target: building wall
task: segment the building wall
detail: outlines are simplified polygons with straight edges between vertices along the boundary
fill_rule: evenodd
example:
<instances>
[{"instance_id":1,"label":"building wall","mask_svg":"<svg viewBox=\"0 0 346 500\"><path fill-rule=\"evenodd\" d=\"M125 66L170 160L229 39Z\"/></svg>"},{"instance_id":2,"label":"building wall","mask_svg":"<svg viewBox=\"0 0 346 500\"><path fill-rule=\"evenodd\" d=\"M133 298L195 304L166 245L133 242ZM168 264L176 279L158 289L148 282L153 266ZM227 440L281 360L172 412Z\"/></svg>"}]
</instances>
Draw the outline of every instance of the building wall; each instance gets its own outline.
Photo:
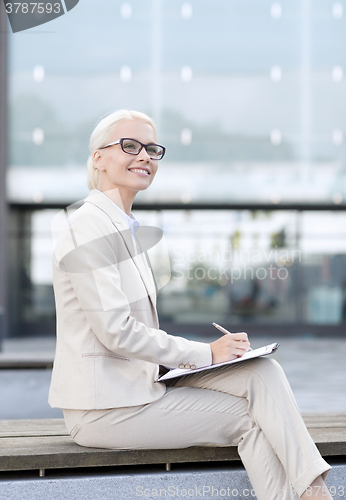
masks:
<instances>
[{"instance_id":1,"label":"building wall","mask_svg":"<svg viewBox=\"0 0 346 500\"><path fill-rule=\"evenodd\" d=\"M159 128L159 142L168 148L151 189L137 196L142 209L147 204L159 210L141 211L142 221L159 225L165 231L171 257L172 278L159 297L159 311L163 319L174 324L209 323L216 320L232 324L310 324L341 326L345 320L346 270L345 206L346 190L345 158L346 104L346 20L344 2L321 0L285 0L273 2L242 0L178 0L135 0L127 2L116 0L81 0L73 10L51 22L20 33L9 33L8 107L9 111L9 163L7 175L7 197L12 207L11 246L11 335L54 333L54 305L49 264L52 248L49 231L50 218L56 213L42 207L73 203L87 194L85 161L88 155L88 139L95 124L105 114L119 108L139 109L153 116ZM202 211L205 204L231 206L232 210ZM175 203L179 210L161 210L166 203ZM25 217L19 208L22 203L31 208ZM308 205L316 210L300 211L295 208Z\"/></svg>"}]
</instances>

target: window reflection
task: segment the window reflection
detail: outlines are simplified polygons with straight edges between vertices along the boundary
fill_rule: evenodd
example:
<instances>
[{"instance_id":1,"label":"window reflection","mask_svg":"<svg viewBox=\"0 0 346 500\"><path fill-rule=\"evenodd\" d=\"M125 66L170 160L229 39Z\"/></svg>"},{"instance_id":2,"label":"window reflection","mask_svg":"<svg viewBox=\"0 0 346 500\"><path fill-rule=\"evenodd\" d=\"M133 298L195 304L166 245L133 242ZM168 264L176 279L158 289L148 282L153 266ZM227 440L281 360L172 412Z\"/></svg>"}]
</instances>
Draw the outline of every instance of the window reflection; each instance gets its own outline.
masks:
<instances>
[{"instance_id":1,"label":"window reflection","mask_svg":"<svg viewBox=\"0 0 346 500\"><path fill-rule=\"evenodd\" d=\"M136 211L141 224L160 227L164 232L170 259L171 279L160 291L158 297L158 310L161 321L173 324L209 324L213 321L228 324L255 324L272 325L297 324L337 325L346 321L346 212L316 212L227 210L219 211L168 210L164 211ZM53 247L49 224L57 211L51 210L37 210L32 212L13 212L11 241L12 269L16 268L16 261L21 263L11 278L12 310L12 325L24 335L38 330L46 334L55 332L55 307L52 285L51 262ZM151 258L155 275L167 283L165 255L156 252Z\"/></svg>"},{"instance_id":2,"label":"window reflection","mask_svg":"<svg viewBox=\"0 0 346 500\"><path fill-rule=\"evenodd\" d=\"M87 193L85 164L90 133L98 119L113 108L136 108L153 115L159 127L160 141L168 151L150 191L139 194L139 203L183 203L180 211L144 211L138 214L143 223L157 224L164 230L169 244L173 275L158 297L160 317L175 323L212 322L276 324L342 324L346 314L345 212L305 212L280 210L280 204L333 204L342 207L346 199L345 43L346 39L344 8L339 0L326 5L299 0L263 2L214 0L212 10L209 1L173 2L169 0L105 0L103 9L95 9L95 2L84 0L78 4L78 44L74 14L54 21L55 34L32 33L9 37L9 145L8 200L13 203L66 203L83 198ZM16 207L11 214L11 264L10 303L13 332L54 330L54 301L49 271L50 253L50 212L33 209L25 213ZM272 211L218 210L207 212L182 209L191 203L272 204Z\"/></svg>"},{"instance_id":3,"label":"window reflection","mask_svg":"<svg viewBox=\"0 0 346 500\"><path fill-rule=\"evenodd\" d=\"M212 10L209 0L194 2L173 2L166 0L105 1L104 8L95 10L93 0L84 0L78 4L78 17L83 20L79 27L77 44L73 14L51 22L56 32L47 36L47 43L42 43L42 26L37 32L17 37L10 35L9 94L10 131L9 136L9 170L44 168L56 177L65 168L75 171L84 168L90 132L99 118L112 109L137 108L153 115L159 126L160 139L167 147L167 155L161 175L164 184L169 185L170 171L177 164L197 178L192 200L211 201L221 198L234 201L250 199L254 202L282 202L345 203L345 108L344 47L346 39L342 2L334 2L328 6L314 5L309 1L263 2L214 0ZM220 184L215 178L210 183L210 172L217 172L228 177ZM58 182L55 195L57 201L65 199L64 189ZM160 189L154 184L151 196L156 201L160 201ZM22 197L10 189L10 200L17 201ZM42 194L42 200L52 199L48 188ZM70 200L79 199L80 191L76 187ZM52 52L52 36L60 49ZM32 188L25 201L33 200ZM180 193L176 193L173 200L180 201ZM257 189L259 179L262 189Z\"/></svg>"}]
</instances>

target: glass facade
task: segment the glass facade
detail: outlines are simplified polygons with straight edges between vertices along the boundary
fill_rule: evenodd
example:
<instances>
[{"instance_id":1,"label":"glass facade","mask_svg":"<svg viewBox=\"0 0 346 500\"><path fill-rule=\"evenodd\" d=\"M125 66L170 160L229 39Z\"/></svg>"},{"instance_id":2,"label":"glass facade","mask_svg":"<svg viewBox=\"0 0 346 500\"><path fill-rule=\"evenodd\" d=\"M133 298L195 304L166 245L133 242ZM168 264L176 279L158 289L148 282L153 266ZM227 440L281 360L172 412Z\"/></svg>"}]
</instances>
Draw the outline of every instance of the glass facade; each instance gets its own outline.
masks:
<instances>
[{"instance_id":1,"label":"glass facade","mask_svg":"<svg viewBox=\"0 0 346 500\"><path fill-rule=\"evenodd\" d=\"M120 108L139 109L153 115L159 127L161 141L167 145L168 152L157 180L151 190L141 196L144 201L191 201L278 202L344 203L346 180L345 176L346 82L344 77L346 33L343 4L325 0L288 0L280 2L215 0L212 5L208 0L185 2L174 0L137 0L132 2L83 0L67 14L45 25L10 36L10 198L37 202L46 199L71 199L85 195L86 187L78 176L84 168L88 137L96 121L109 111ZM48 169L55 178L54 189L50 188ZM64 187L66 177L72 178L72 186L66 191ZM19 179L25 179L25 190L18 189ZM25 172L29 167L32 174L31 183Z\"/></svg>"},{"instance_id":2,"label":"glass facade","mask_svg":"<svg viewBox=\"0 0 346 500\"><path fill-rule=\"evenodd\" d=\"M138 109L153 116L159 128L159 142L168 148L151 189L138 195L141 204L179 203L181 210L158 210L136 213L141 222L160 226L164 231L170 254L172 274L169 284L160 291L158 308L162 319L175 324L221 322L232 323L341 325L345 320L346 286L346 78L346 15L344 2L325 0L285 0L272 2L243 0L193 0L186 2L175 0L92 1L81 0L73 10L49 23L9 36L9 142L8 199L13 207L11 225L11 332L53 330L54 308L50 269L51 244L49 222L55 211L40 210L40 204L69 204L87 195L86 164L89 136L96 122L110 111L121 108ZM236 206L236 210L190 210L192 203ZM295 210L295 205L313 205L317 211ZM33 205L26 214L18 208L23 203ZM345 211L322 210L333 205L341 209L345 203ZM290 210L281 210L280 204L290 204ZM257 205L256 211L245 209L249 205Z\"/></svg>"},{"instance_id":3,"label":"glass facade","mask_svg":"<svg viewBox=\"0 0 346 500\"><path fill-rule=\"evenodd\" d=\"M184 327L195 324L210 325L213 320L222 324L256 326L263 332L269 325L292 327L297 324L306 326L319 325L340 326L346 322L346 212L324 212L224 210L165 210L161 211L138 211L136 215L142 225L160 227L163 231L170 264L167 272L166 253L149 254L160 290L158 297L158 311L161 322ZM52 287L51 260L53 249L50 224L57 210L13 211L11 225L11 330L36 334L53 333L55 326L54 297Z\"/></svg>"}]
</instances>

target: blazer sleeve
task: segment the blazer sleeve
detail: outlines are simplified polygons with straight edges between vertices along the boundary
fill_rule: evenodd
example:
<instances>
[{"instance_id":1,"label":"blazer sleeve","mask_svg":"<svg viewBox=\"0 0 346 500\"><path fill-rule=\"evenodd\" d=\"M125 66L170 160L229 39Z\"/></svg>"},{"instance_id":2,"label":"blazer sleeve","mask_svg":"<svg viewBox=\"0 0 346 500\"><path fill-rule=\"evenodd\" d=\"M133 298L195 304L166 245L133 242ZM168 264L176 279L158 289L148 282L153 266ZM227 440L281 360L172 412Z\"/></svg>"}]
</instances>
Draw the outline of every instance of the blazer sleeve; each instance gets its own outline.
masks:
<instances>
[{"instance_id":1,"label":"blazer sleeve","mask_svg":"<svg viewBox=\"0 0 346 500\"><path fill-rule=\"evenodd\" d=\"M56 273L63 273L65 286L72 286L78 301L79 312L84 315L94 334L105 347L119 355L176 368L181 364L199 367L211 365L212 360L211 351L209 343L196 342L170 335L158 328L154 328L135 318L131 311L132 301L136 299L136 290L142 286L140 275L129 257L126 261L119 236L108 217L85 217L77 216L63 232L56 247L54 263ZM150 298L139 296L141 307L151 308ZM129 284L125 288L124 281L133 279L133 285ZM127 269L132 272L132 276L127 277ZM130 296L133 289L134 295Z\"/></svg>"}]
</instances>

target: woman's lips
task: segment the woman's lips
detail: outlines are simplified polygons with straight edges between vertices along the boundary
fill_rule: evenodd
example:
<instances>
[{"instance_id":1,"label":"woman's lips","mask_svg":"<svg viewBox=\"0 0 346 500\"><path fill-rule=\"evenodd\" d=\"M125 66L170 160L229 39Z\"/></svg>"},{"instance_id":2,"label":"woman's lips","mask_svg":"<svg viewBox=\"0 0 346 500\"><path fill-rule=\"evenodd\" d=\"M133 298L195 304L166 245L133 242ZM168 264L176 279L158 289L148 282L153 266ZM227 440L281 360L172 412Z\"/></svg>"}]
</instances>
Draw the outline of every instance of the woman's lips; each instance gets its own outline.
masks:
<instances>
[{"instance_id":1,"label":"woman's lips","mask_svg":"<svg viewBox=\"0 0 346 500\"><path fill-rule=\"evenodd\" d=\"M150 175L150 173L147 169L141 168L132 168L128 170L131 172L136 173L142 175L146 175L144 176Z\"/></svg>"}]
</instances>

